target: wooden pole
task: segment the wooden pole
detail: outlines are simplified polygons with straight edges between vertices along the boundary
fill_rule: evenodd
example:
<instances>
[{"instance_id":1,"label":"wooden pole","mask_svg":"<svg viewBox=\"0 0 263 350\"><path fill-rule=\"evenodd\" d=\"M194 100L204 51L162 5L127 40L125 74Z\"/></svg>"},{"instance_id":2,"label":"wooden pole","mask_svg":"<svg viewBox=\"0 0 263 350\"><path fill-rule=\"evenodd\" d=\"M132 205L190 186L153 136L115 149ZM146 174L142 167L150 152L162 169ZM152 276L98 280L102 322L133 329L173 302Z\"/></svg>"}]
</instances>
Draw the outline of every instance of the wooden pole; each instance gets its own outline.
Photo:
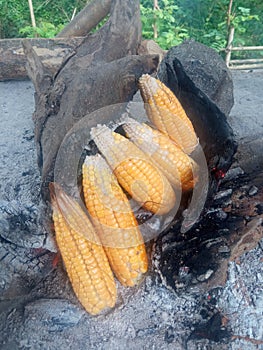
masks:
<instances>
[{"instance_id":1,"label":"wooden pole","mask_svg":"<svg viewBox=\"0 0 263 350\"><path fill-rule=\"evenodd\" d=\"M75 6L73 13L71 17L71 22L73 20L76 14L76 12L77 8Z\"/></svg>"},{"instance_id":2,"label":"wooden pole","mask_svg":"<svg viewBox=\"0 0 263 350\"><path fill-rule=\"evenodd\" d=\"M153 36L155 40L156 39L158 38L158 31L157 24L156 15L154 14L153 32ZM160 10L158 2L158 0L153 0L153 9L156 10Z\"/></svg>"},{"instance_id":3,"label":"wooden pole","mask_svg":"<svg viewBox=\"0 0 263 350\"><path fill-rule=\"evenodd\" d=\"M232 10L233 0L230 0L229 3L227 15L227 24L229 30L230 28L231 22L231 18Z\"/></svg>"},{"instance_id":4,"label":"wooden pole","mask_svg":"<svg viewBox=\"0 0 263 350\"><path fill-rule=\"evenodd\" d=\"M229 66L229 65L231 57L231 51L234 35L234 28L235 27L231 26L231 18L232 10L233 0L229 0L229 2L227 14L227 20L228 38L228 43L226 49L226 54L225 61L228 68Z\"/></svg>"},{"instance_id":5,"label":"wooden pole","mask_svg":"<svg viewBox=\"0 0 263 350\"><path fill-rule=\"evenodd\" d=\"M263 58L259 59L235 59L230 61L231 65L234 64L240 64L255 63L263 63Z\"/></svg>"},{"instance_id":6,"label":"wooden pole","mask_svg":"<svg viewBox=\"0 0 263 350\"><path fill-rule=\"evenodd\" d=\"M35 18L34 13L33 5L32 0L28 0L28 1L30 12L32 27L35 28L36 26Z\"/></svg>"}]
</instances>

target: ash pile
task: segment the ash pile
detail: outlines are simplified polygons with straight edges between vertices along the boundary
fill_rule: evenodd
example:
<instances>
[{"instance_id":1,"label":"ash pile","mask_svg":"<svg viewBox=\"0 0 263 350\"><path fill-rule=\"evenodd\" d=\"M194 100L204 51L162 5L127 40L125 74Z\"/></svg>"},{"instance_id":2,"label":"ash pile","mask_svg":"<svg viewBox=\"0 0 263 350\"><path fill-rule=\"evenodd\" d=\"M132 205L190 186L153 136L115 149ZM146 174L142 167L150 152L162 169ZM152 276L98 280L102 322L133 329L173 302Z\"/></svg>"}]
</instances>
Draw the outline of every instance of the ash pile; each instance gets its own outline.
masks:
<instances>
[{"instance_id":1,"label":"ash pile","mask_svg":"<svg viewBox=\"0 0 263 350\"><path fill-rule=\"evenodd\" d=\"M2 164L0 253L1 281L0 349L69 349L74 346L83 349L139 349L196 349L200 348L227 349L259 349L262 345L263 324L262 223L263 202L262 183L262 135L260 94L263 77L263 71L233 73L234 82L235 104L228 119L238 139L239 147L231 168L221 180L211 204L203 214L205 219L200 224L175 239L172 229L159 237L155 246L152 271L138 288L121 291L119 304L112 312L94 318L88 315L76 300L61 262L56 263L56 251L41 219L40 177L35 154L32 116L33 108L33 88L30 82L1 82L1 138L2 142L1 159Z\"/></svg>"}]
</instances>

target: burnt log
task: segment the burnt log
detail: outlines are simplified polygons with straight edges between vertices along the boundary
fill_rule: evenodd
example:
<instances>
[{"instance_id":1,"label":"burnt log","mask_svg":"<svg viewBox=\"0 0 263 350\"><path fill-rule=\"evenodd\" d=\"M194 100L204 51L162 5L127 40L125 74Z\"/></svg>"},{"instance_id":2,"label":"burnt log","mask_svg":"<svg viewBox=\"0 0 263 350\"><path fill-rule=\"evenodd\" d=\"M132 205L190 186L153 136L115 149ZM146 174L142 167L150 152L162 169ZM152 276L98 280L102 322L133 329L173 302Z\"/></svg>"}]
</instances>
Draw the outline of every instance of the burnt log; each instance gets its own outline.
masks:
<instances>
[{"instance_id":1,"label":"burnt log","mask_svg":"<svg viewBox=\"0 0 263 350\"><path fill-rule=\"evenodd\" d=\"M171 65L174 57L180 62L184 71L193 82L195 86L209 97L217 106L222 112L228 116L234 104L233 89L233 83L231 73L221 56L213 49L193 40L188 40L183 43L169 50L169 52L160 70L163 71L162 67L166 65Z\"/></svg>"},{"instance_id":2,"label":"burnt log","mask_svg":"<svg viewBox=\"0 0 263 350\"><path fill-rule=\"evenodd\" d=\"M72 38L61 38L47 39L41 38L27 39L41 60L44 66L46 66L53 75L58 71L65 57L69 56L74 50L81 43L83 39L82 37L76 37ZM15 79L15 80L27 78L26 64L27 60L22 45L23 39L4 39L0 41L0 81L10 80Z\"/></svg>"},{"instance_id":3,"label":"burnt log","mask_svg":"<svg viewBox=\"0 0 263 350\"><path fill-rule=\"evenodd\" d=\"M128 102L137 90L136 80L144 73L151 73L156 70L158 62L158 56L136 56L137 50L141 40L141 29L139 1L130 1L123 2L117 0L112 2L109 20L99 31L86 37L71 56L66 59L54 77L43 65L34 51L26 41L23 45L28 61L28 73L35 86L36 94L35 98L36 106L33 118L35 123L35 133L38 155L38 161L42 176L42 192L45 198L48 183L53 179L54 164L59 147L65 135L81 118L99 108L114 104Z\"/></svg>"}]
</instances>

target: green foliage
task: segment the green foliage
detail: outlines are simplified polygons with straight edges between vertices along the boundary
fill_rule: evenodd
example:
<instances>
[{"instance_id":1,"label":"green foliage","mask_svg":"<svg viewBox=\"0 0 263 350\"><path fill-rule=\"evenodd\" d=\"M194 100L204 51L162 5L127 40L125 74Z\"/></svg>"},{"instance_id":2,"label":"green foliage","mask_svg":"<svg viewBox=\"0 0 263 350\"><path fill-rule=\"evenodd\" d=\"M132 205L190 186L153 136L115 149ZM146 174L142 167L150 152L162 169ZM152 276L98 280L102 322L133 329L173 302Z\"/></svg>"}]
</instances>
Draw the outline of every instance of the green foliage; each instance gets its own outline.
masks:
<instances>
[{"instance_id":1,"label":"green foliage","mask_svg":"<svg viewBox=\"0 0 263 350\"><path fill-rule=\"evenodd\" d=\"M215 49L220 52L226 47L228 38L227 12L229 4L229 0L208 0L204 1L200 0L159 0L159 10L153 10L153 1L147 0L141 0L141 6L143 29L143 37L154 40L153 27L157 29L158 35L155 39L162 48L165 49L182 42L188 38L192 38ZM247 0L244 7L244 1L240 0L234 0L233 5L231 19L231 26L235 26L234 46L242 45L263 45L263 4L262 0ZM237 53L235 55L240 57L245 55L249 57L250 53Z\"/></svg>"},{"instance_id":2,"label":"green foliage","mask_svg":"<svg viewBox=\"0 0 263 350\"><path fill-rule=\"evenodd\" d=\"M34 12L37 26L36 30L30 29L27 27L31 27L31 19L27 0L0 0L0 38L8 38L26 36L31 37L36 31L36 35L45 37L54 36L59 30L63 26L69 22L72 16L74 10L76 7L77 12L85 6L87 2L86 0L33 0Z\"/></svg>"},{"instance_id":3,"label":"green foliage","mask_svg":"<svg viewBox=\"0 0 263 350\"><path fill-rule=\"evenodd\" d=\"M154 39L164 49L168 49L172 46L177 45L184 41L185 39L192 38L213 48L220 52L226 47L228 38L227 13L229 0L159 0L157 9L153 9L154 0L141 0L141 14L143 33L143 37L147 39ZM33 29L31 24L31 20L27 0L0 0L0 38L15 37L21 36L28 37L38 36L41 37L53 37L60 31L62 27L70 21L75 7L79 12L86 4L88 0L33 0L34 10L37 28ZM234 0L231 18L231 26L235 27L234 46L241 45L263 45L263 0ZM235 53L236 56L249 57L250 53Z\"/></svg>"},{"instance_id":4,"label":"green foliage","mask_svg":"<svg viewBox=\"0 0 263 350\"><path fill-rule=\"evenodd\" d=\"M153 26L156 25L158 35L156 41L163 49L167 49L172 46L177 45L185 39L189 37L187 30L180 26L176 25L175 15L179 9L172 1L166 0L160 0L159 3L159 9L154 9L149 6L149 2L144 5L144 1L141 1L141 14L143 29L143 37L147 39L154 39Z\"/></svg>"},{"instance_id":5,"label":"green foliage","mask_svg":"<svg viewBox=\"0 0 263 350\"><path fill-rule=\"evenodd\" d=\"M56 26L54 24L47 22L40 22L39 26L35 28L31 26L26 26L20 29L19 32L20 33L22 37L27 37L32 38L36 37L51 38L53 37L62 30L64 26L63 24L58 24L60 25Z\"/></svg>"}]
</instances>

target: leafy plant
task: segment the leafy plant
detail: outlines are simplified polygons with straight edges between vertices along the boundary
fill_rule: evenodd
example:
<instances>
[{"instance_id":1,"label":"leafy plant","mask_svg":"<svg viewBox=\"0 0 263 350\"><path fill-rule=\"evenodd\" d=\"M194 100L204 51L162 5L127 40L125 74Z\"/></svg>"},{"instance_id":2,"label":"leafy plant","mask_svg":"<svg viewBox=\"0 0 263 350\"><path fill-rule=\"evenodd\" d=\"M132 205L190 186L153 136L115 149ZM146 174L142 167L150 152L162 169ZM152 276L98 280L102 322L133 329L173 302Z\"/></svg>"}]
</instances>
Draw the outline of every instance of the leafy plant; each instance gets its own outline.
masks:
<instances>
[{"instance_id":1,"label":"leafy plant","mask_svg":"<svg viewBox=\"0 0 263 350\"><path fill-rule=\"evenodd\" d=\"M61 31L64 26L61 24L57 26L51 23L42 21L44 22L40 22L39 26L38 27L26 26L20 29L19 32L22 36L25 36L30 38L37 37L50 38L54 37L57 33Z\"/></svg>"},{"instance_id":2,"label":"leafy plant","mask_svg":"<svg viewBox=\"0 0 263 350\"><path fill-rule=\"evenodd\" d=\"M158 44L164 49L167 49L172 46L177 45L185 39L189 37L187 30L181 26L176 25L175 17L176 13L180 8L171 1L167 0L163 0L159 2L159 9L154 9L153 7L149 7L149 2L144 5L142 0L141 4L141 8L143 31L143 37L147 39L155 39ZM155 26L157 36L158 37L154 38L154 33L153 29Z\"/></svg>"},{"instance_id":3,"label":"leafy plant","mask_svg":"<svg viewBox=\"0 0 263 350\"><path fill-rule=\"evenodd\" d=\"M141 0L142 35L146 39L153 39L164 49L168 49L172 46L177 45L184 41L185 39L192 38L217 50L220 51L226 47L228 36L227 13L229 0L158 0L159 7L154 9L154 0ZM33 0L37 28L32 28L29 10L27 1L15 0L0 0L0 38L25 36L30 37L38 36L43 37L53 37L66 24L70 21L75 8L79 11L91 0ZM263 45L263 0L247 0L244 4L244 0L234 0L231 19L231 25L235 27L234 45ZM248 57L252 54L254 57L256 52L250 53L233 53L233 57ZM102 22L97 28L101 26Z\"/></svg>"}]
</instances>

